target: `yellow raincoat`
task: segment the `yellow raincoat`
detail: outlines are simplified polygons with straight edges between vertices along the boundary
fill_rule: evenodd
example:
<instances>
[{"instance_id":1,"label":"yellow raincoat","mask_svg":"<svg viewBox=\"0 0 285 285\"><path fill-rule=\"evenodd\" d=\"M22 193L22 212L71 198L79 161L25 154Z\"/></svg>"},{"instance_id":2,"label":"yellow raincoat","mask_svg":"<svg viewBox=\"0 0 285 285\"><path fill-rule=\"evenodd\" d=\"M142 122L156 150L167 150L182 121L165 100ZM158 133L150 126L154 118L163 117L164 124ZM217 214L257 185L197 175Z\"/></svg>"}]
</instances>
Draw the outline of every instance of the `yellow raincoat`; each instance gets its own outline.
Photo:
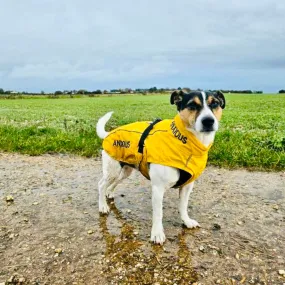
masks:
<instances>
[{"instance_id":1,"label":"yellow raincoat","mask_svg":"<svg viewBox=\"0 0 285 285\"><path fill-rule=\"evenodd\" d=\"M150 124L150 122L137 122L119 127L110 132L103 142L103 148L110 156L119 161L128 164L135 165L145 177L149 179L149 163L155 163L180 169L190 174L191 178L179 186L183 186L197 179L206 167L208 156L208 152L211 146L206 147L189 131L185 127L179 115L176 115L174 119L170 119L163 120L155 124L147 136L144 142L143 153L138 152L140 138L145 130Z\"/></svg>"}]
</instances>

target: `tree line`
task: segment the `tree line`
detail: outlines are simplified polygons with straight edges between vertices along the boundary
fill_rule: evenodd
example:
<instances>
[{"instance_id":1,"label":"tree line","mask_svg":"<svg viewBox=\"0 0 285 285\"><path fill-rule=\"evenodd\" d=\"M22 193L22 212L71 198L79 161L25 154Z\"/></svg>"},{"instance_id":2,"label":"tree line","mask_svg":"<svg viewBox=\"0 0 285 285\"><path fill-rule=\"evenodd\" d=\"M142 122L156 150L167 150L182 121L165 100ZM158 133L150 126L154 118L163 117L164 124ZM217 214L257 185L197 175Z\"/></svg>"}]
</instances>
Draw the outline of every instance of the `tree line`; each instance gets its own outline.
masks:
<instances>
[{"instance_id":1,"label":"tree line","mask_svg":"<svg viewBox=\"0 0 285 285\"><path fill-rule=\"evenodd\" d=\"M62 95L90 95L113 94L128 94L137 93L141 94L158 93L168 93L178 89L179 90L184 90L189 93L192 89L188 87L168 88L158 88L154 86L149 88L139 88L135 89L129 88L118 89L104 90L97 89L92 91L86 89L72 90L57 90L53 92L43 92L45 91L37 92L27 92L25 91L21 92L9 90L5 90L2 88L0 88L0 94L3 95L23 94L24 95L53 95L57 96ZM237 90L219 89L224 93L228 93L251 94L263 94L263 91L259 90ZM285 93L285 89L280 89L278 94ZM194 89L197 90L203 90L201 89ZM216 91L215 89L211 91Z\"/></svg>"}]
</instances>

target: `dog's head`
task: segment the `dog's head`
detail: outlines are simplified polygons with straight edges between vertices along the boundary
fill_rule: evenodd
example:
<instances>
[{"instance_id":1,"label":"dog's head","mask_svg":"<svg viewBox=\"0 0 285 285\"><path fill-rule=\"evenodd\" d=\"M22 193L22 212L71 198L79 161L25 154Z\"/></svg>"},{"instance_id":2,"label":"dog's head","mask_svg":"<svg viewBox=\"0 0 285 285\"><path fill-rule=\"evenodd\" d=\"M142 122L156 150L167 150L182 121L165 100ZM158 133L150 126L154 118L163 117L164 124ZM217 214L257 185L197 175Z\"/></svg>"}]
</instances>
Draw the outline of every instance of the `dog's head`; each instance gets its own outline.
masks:
<instances>
[{"instance_id":1,"label":"dog's head","mask_svg":"<svg viewBox=\"0 0 285 285\"><path fill-rule=\"evenodd\" d=\"M175 91L171 94L170 103L175 104L182 120L186 123L187 127L197 132L204 133L210 133L214 132L218 130L219 121L222 115L222 111L225 107L225 98L221 91L214 92L206 91L192 91L188 93L182 90L179 91Z\"/></svg>"}]
</instances>

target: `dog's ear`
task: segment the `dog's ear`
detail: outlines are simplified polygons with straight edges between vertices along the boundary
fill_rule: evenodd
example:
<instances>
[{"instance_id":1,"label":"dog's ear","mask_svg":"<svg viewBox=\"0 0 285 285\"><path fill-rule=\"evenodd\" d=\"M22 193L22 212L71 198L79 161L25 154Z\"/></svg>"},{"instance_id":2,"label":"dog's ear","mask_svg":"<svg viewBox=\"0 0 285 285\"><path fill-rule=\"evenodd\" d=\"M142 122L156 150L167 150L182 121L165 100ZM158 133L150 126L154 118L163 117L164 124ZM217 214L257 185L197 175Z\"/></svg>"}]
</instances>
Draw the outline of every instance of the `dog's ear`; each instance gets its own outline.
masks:
<instances>
[{"instance_id":1,"label":"dog's ear","mask_svg":"<svg viewBox=\"0 0 285 285\"><path fill-rule=\"evenodd\" d=\"M181 90L177 90L175 91L171 94L170 101L170 102L172 105L174 104L178 105L177 104L182 101L184 94L185 93Z\"/></svg>"},{"instance_id":2,"label":"dog's ear","mask_svg":"<svg viewBox=\"0 0 285 285\"><path fill-rule=\"evenodd\" d=\"M216 94L216 96L220 103L221 108L224 109L226 104L225 98L222 92L221 91L217 91Z\"/></svg>"}]
</instances>

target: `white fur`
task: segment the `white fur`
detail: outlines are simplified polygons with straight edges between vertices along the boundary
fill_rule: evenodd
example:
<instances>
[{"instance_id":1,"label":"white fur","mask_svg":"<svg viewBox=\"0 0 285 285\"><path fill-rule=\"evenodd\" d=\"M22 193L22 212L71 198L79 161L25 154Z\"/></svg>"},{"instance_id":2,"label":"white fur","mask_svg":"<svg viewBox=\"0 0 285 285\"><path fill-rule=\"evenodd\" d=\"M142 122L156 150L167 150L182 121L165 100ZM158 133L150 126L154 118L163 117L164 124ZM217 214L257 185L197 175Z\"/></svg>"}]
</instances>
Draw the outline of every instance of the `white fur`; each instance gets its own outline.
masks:
<instances>
[{"instance_id":1,"label":"white fur","mask_svg":"<svg viewBox=\"0 0 285 285\"><path fill-rule=\"evenodd\" d=\"M188 210L188 202L191 191L192 192L194 184L194 182L191 182L191 183L185 186L181 189L180 188L179 196L180 200L179 205L179 210L181 218L181 219L185 225L189 228L198 227L200 226L199 223L194 220L189 218L187 208Z\"/></svg>"},{"instance_id":2,"label":"white fur","mask_svg":"<svg viewBox=\"0 0 285 285\"><path fill-rule=\"evenodd\" d=\"M126 166L122 168L119 163L119 162L110 157L103 149L102 154L102 161L103 175L101 179L98 184L99 196L99 212L104 213L108 213L109 211L109 207L107 204L106 197L114 198L113 197L113 192L115 188L119 183L122 180L130 175L132 171L131 167Z\"/></svg>"},{"instance_id":3,"label":"white fur","mask_svg":"<svg viewBox=\"0 0 285 285\"><path fill-rule=\"evenodd\" d=\"M162 204L165 191L175 185L175 184L179 178L179 173L177 169L170 167L163 166L158 164L150 164L149 174L151 182L152 188L152 204L153 214L151 236L151 242L162 244L165 240L165 236L163 227L162 223L163 211L163 206Z\"/></svg>"},{"instance_id":4,"label":"white fur","mask_svg":"<svg viewBox=\"0 0 285 285\"><path fill-rule=\"evenodd\" d=\"M98 121L96 127L96 131L98 136L102 139L104 139L108 134L109 133L105 131L105 126L107 122L108 122L111 117L113 113L113 112L114 111L106 113L103 117L101 117Z\"/></svg>"},{"instance_id":5,"label":"white fur","mask_svg":"<svg viewBox=\"0 0 285 285\"><path fill-rule=\"evenodd\" d=\"M150 164L149 175L151 180L152 192L152 203L153 215L152 222L151 239L154 243L163 244L165 240L165 236L162 222L163 214L163 198L165 191L175 185L179 178L179 171L174 168L157 164ZM103 149L102 153L103 175L98 184L99 194L99 211L102 213L109 213L109 207L107 204L106 197L113 197L113 191L120 181L127 177L131 174L132 170L133 169L128 166L121 167L118 161L111 158ZM179 210L182 221L189 228L199 227L198 222L188 217L188 200L194 185L194 181L180 189L180 195ZM109 112L100 119L97 124L98 137L104 138L108 134L105 130L105 125L113 113ZM215 132L212 134L199 135L199 132L195 131L199 139L207 146L214 137Z\"/></svg>"},{"instance_id":6,"label":"white fur","mask_svg":"<svg viewBox=\"0 0 285 285\"><path fill-rule=\"evenodd\" d=\"M205 94L202 90L201 93L203 97L203 106L204 106L196 120L194 127L194 131L193 129L192 131L199 140L207 147L214 141L215 133L218 129L219 125L217 118L213 115L213 113L206 103L206 96ZM206 132L202 132L203 128L202 120L207 117L211 117L214 121L213 130L214 131L205 133Z\"/></svg>"}]
</instances>

